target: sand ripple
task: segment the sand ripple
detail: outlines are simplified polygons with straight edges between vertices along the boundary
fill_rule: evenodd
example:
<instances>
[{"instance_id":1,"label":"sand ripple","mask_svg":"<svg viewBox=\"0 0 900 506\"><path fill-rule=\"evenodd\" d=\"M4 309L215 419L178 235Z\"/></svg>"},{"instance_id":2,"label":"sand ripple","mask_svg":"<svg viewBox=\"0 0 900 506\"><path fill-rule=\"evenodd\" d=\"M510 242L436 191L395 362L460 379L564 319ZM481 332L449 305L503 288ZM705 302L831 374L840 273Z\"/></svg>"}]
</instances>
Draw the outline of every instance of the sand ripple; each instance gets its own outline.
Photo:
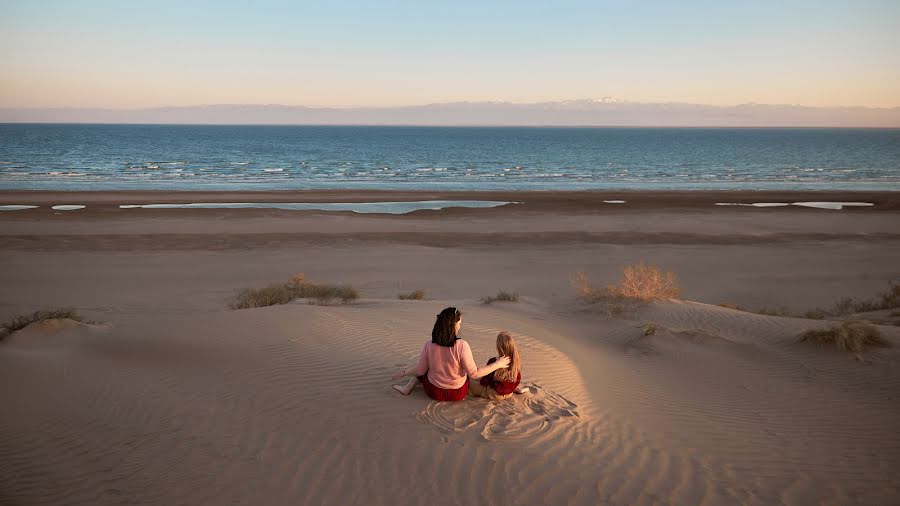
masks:
<instances>
[{"instance_id":1,"label":"sand ripple","mask_svg":"<svg viewBox=\"0 0 900 506\"><path fill-rule=\"evenodd\" d=\"M584 320L578 333L522 303L514 307L466 307L465 337L481 364L494 353L493 339L499 329L510 330L520 342L524 381L534 392L499 401L472 398L456 403L433 403L419 388L408 397L391 390L390 373L420 350L435 313L450 302L365 302L349 307L315 307L304 304L161 319L157 314L116 318L114 328L103 334L79 326L54 334L24 333L0 344L0 504L392 504L452 497L447 503L538 504L897 504L900 494L897 396L896 349L870 355L884 362L863 363L786 344L785 339L811 324L794 319L765 317L696 304L660 304L643 312L640 320L657 322L662 334L644 337L634 321ZM635 341L651 346L653 354L622 353Z\"/></svg>"},{"instance_id":2,"label":"sand ripple","mask_svg":"<svg viewBox=\"0 0 900 506\"><path fill-rule=\"evenodd\" d=\"M536 384L530 384L531 393L496 401L469 398L462 402L432 402L416 417L421 421L432 424L448 434L470 431L478 431L485 440L501 441L525 440L546 434L556 429L567 430L563 425L577 420L580 416L577 410L577 405L561 395L548 391Z\"/></svg>"}]
</instances>

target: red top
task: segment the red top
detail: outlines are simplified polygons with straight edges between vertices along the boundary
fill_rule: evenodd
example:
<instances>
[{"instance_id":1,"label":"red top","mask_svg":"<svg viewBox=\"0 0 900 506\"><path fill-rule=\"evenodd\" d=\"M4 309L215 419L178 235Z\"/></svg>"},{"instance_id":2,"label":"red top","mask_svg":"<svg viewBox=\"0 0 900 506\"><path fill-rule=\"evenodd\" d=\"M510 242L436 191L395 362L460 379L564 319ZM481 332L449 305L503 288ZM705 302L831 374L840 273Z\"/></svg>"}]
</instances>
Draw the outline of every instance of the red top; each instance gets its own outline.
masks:
<instances>
[{"instance_id":1,"label":"red top","mask_svg":"<svg viewBox=\"0 0 900 506\"><path fill-rule=\"evenodd\" d=\"M500 395L512 394L520 383L521 379L521 371L517 375L516 381L512 382L496 380L494 376L496 371L481 378L478 382L483 386L488 386L492 388ZM488 365L496 361L496 356L487 362Z\"/></svg>"}]
</instances>

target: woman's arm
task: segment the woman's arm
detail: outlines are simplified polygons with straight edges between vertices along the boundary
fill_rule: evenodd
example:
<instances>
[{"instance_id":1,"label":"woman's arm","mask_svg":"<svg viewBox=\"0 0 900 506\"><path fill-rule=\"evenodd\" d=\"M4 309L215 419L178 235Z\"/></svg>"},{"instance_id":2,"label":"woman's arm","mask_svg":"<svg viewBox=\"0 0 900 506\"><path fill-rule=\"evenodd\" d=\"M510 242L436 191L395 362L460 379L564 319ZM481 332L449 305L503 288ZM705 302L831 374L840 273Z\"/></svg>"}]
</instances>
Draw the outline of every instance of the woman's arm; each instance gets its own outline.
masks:
<instances>
[{"instance_id":1,"label":"woman's arm","mask_svg":"<svg viewBox=\"0 0 900 506\"><path fill-rule=\"evenodd\" d=\"M428 342L426 342L420 354L418 362L416 366L412 368L405 368L395 373L392 377L392 379L396 380L402 377L411 376L417 377L423 375L428 369L428 361L427 350Z\"/></svg>"},{"instance_id":2,"label":"woman's arm","mask_svg":"<svg viewBox=\"0 0 900 506\"><path fill-rule=\"evenodd\" d=\"M508 367L510 361L509 357L501 356L494 362L482 367L477 369L476 373L469 376L474 379L478 379L488 375L494 372L499 369L504 369Z\"/></svg>"}]
</instances>

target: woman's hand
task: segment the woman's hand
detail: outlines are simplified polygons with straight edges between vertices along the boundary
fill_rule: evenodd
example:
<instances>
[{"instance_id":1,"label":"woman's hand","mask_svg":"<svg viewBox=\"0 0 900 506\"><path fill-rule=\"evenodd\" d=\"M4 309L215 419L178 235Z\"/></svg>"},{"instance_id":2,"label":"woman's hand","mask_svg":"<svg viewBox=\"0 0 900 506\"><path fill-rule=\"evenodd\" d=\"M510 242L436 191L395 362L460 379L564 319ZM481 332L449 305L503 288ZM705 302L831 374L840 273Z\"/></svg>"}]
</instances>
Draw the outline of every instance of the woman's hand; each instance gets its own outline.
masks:
<instances>
[{"instance_id":1,"label":"woman's hand","mask_svg":"<svg viewBox=\"0 0 900 506\"><path fill-rule=\"evenodd\" d=\"M500 356L493 364L497 365L497 369L504 369L508 368L510 362L510 358L506 356Z\"/></svg>"},{"instance_id":2,"label":"woman's hand","mask_svg":"<svg viewBox=\"0 0 900 506\"><path fill-rule=\"evenodd\" d=\"M403 370L398 371L392 375L392 380L396 380L403 377L407 375L407 369L403 369Z\"/></svg>"}]
</instances>

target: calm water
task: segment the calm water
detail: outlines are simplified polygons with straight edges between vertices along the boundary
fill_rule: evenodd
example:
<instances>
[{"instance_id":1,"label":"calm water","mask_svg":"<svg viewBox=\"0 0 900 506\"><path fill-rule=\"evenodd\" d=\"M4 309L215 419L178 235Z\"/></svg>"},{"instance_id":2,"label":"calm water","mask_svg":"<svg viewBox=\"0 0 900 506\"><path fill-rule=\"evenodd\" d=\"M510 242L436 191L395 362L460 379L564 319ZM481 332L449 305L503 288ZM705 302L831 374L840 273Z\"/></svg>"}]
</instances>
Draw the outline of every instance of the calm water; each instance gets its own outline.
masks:
<instances>
[{"instance_id":1,"label":"calm water","mask_svg":"<svg viewBox=\"0 0 900 506\"><path fill-rule=\"evenodd\" d=\"M676 189L871 189L900 191L900 129L544 128L488 128L321 126L50 125L0 124L0 189L184 189L207 190L348 188L417 189L586 189L591 188Z\"/></svg>"}]
</instances>

